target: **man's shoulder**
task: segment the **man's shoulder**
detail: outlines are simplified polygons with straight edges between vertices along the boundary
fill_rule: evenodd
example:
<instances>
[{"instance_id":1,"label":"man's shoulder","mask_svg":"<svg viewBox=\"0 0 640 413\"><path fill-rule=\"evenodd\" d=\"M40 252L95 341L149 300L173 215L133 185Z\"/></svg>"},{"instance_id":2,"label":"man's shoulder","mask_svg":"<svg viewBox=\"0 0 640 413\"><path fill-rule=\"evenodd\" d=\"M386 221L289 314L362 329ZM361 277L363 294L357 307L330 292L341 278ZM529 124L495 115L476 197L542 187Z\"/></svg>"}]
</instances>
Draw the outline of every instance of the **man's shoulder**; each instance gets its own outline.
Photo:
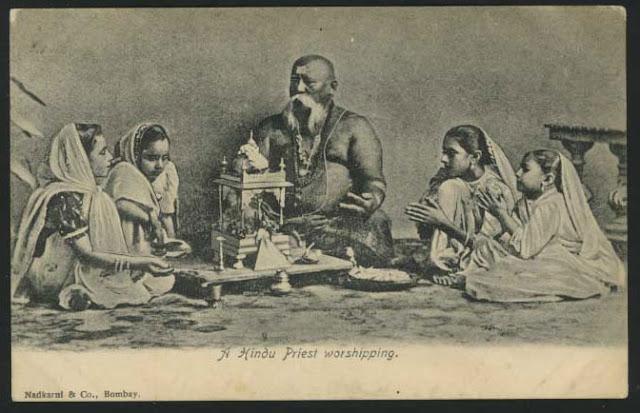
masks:
<instances>
[{"instance_id":1,"label":"man's shoulder","mask_svg":"<svg viewBox=\"0 0 640 413\"><path fill-rule=\"evenodd\" d=\"M274 114L265 118L258 124L257 128L258 132L262 132L264 134L269 134L275 132L281 132L285 130L286 126L283 118L281 114Z\"/></svg>"},{"instance_id":2,"label":"man's shoulder","mask_svg":"<svg viewBox=\"0 0 640 413\"><path fill-rule=\"evenodd\" d=\"M376 139L376 134L373 126L367 117L365 116L349 110L345 110L345 111L341 118L340 124L349 131L349 134L356 139L363 139L366 141Z\"/></svg>"},{"instance_id":3,"label":"man's shoulder","mask_svg":"<svg viewBox=\"0 0 640 413\"><path fill-rule=\"evenodd\" d=\"M345 124L352 129L357 129L372 130L372 125L367 117L356 112L344 108L340 108L345 111L341 118L341 123Z\"/></svg>"},{"instance_id":4,"label":"man's shoulder","mask_svg":"<svg viewBox=\"0 0 640 413\"><path fill-rule=\"evenodd\" d=\"M341 110L345 112L342 116L342 121L344 121L354 123L365 122L369 122L366 116L360 114L351 110L341 107L337 106L338 110Z\"/></svg>"},{"instance_id":5,"label":"man's shoulder","mask_svg":"<svg viewBox=\"0 0 640 413\"><path fill-rule=\"evenodd\" d=\"M257 126L255 135L256 141L261 142L268 140L271 146L286 146L292 143L283 118L281 114L275 114L263 119Z\"/></svg>"}]
</instances>

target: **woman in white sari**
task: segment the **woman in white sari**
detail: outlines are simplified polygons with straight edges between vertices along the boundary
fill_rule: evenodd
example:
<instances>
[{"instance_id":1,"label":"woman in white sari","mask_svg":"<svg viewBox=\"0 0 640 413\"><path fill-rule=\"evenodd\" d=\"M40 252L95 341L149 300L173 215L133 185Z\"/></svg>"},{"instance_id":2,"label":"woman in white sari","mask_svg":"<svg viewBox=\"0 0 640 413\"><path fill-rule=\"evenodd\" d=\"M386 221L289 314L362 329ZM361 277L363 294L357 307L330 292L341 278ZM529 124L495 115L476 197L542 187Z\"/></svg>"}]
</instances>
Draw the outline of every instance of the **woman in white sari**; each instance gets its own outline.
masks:
<instances>
[{"instance_id":1,"label":"woman in white sari","mask_svg":"<svg viewBox=\"0 0 640 413\"><path fill-rule=\"evenodd\" d=\"M49 166L55 181L35 190L24 210L12 260L12 298L17 301L56 301L64 309L81 310L91 307L112 308L121 304L144 304L155 295L163 294L171 288L159 288L150 273L165 275L172 270L165 262L157 258L130 254L123 235L117 210L111 198L102 191L97 181L106 176L112 157L108 150L98 125L68 124L53 138L49 159Z\"/></svg>"},{"instance_id":2,"label":"woman in white sari","mask_svg":"<svg viewBox=\"0 0 640 413\"><path fill-rule=\"evenodd\" d=\"M429 242L429 256L427 266L435 269L438 273L450 274L466 268L471 251L470 239L476 234L480 233L490 238L499 238L505 232L499 220L477 202L482 194L489 192L498 194L509 206L513 208L516 190L516 178L512 167L501 148L481 128L471 125L461 125L450 129L445 135L442 147L442 167L430 182L430 187L419 202L408 205L405 212L411 220L417 222L420 238ZM424 212L431 203L437 203L452 224L451 228L445 230L430 223ZM446 276L435 276L434 281L445 280Z\"/></svg>"},{"instance_id":3,"label":"woman in white sari","mask_svg":"<svg viewBox=\"0 0 640 413\"><path fill-rule=\"evenodd\" d=\"M488 194L482 200L483 205L497 217L510 235L510 241L504 246L480 236L474 240L474 249L470 266L458 275L458 281L470 297L480 300L503 302L527 302L556 301L564 299L582 299L603 295L613 288L625 286L626 276L624 266L615 253L610 243L599 227L589 207L578 175L571 161L558 152L549 150L539 150L525 154L518 175L518 186L524 196L518 203L512 214L504 202ZM433 216L440 221L443 214L434 210Z\"/></svg>"},{"instance_id":4,"label":"woman in white sari","mask_svg":"<svg viewBox=\"0 0 640 413\"><path fill-rule=\"evenodd\" d=\"M116 155L121 161L114 166L110 172L105 185L105 189L115 201L122 220L122 226L127 243L132 250L146 254L152 253L152 243L164 244L165 236L174 237L174 223L172 218L177 197L178 177L175 167L169 159L169 139L166 131L160 124L144 123L135 127L120 139L116 147Z\"/></svg>"}]
</instances>

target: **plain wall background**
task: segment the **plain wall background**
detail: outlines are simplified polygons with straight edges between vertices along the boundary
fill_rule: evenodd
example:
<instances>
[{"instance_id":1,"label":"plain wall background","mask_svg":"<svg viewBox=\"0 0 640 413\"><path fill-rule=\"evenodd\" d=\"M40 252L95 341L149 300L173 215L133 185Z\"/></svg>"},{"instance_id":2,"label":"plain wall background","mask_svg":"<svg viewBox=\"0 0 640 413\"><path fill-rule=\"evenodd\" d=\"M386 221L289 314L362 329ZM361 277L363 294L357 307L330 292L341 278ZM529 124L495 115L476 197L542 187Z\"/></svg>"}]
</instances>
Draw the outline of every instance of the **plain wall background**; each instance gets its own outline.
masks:
<instances>
[{"instance_id":1,"label":"plain wall background","mask_svg":"<svg viewBox=\"0 0 640 413\"><path fill-rule=\"evenodd\" d=\"M448 128L461 123L479 124L503 147L515 166L525 151L542 147L561 148L560 143L548 141L544 123L552 123L626 129L625 9L608 7L509 7L435 8L164 9L19 10L10 27L10 72L48 104L44 108L13 92L11 106L50 136L68 122L100 122L110 144L141 120L157 120L169 129L172 139L171 154L181 176L182 229L184 237L196 242L206 240L214 210L213 180L223 154L229 156L261 118L280 111L286 100L290 66L297 56L312 53L322 54L334 61L340 83L337 102L370 118L382 142L389 190L384 208L393 219L395 236L416 236L412 224L402 216L405 204L420 197L427 181L439 165L441 139ZM616 158L600 143L588 153L584 180L594 193L593 209L601 223L612 216L605 199L617 180ZM11 156L39 161L47 153L48 139L27 138L12 126ZM18 218L29 191L12 176L11 200L13 220Z\"/></svg>"}]
</instances>

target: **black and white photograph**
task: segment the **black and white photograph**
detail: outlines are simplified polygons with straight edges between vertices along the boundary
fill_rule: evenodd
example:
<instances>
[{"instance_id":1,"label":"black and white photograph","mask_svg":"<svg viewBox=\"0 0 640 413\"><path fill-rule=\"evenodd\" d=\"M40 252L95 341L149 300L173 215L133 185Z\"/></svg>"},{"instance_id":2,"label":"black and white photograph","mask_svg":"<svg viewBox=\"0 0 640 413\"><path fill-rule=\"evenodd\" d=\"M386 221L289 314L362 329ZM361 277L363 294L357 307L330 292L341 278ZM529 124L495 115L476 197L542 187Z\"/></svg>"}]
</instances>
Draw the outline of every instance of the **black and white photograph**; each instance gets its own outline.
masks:
<instances>
[{"instance_id":1,"label":"black and white photograph","mask_svg":"<svg viewBox=\"0 0 640 413\"><path fill-rule=\"evenodd\" d=\"M11 9L9 18L11 331L13 399L23 401L102 401L269 399L596 397L627 397L627 136L626 9L615 6L495 6L487 7L427 7L47 8Z\"/></svg>"}]
</instances>

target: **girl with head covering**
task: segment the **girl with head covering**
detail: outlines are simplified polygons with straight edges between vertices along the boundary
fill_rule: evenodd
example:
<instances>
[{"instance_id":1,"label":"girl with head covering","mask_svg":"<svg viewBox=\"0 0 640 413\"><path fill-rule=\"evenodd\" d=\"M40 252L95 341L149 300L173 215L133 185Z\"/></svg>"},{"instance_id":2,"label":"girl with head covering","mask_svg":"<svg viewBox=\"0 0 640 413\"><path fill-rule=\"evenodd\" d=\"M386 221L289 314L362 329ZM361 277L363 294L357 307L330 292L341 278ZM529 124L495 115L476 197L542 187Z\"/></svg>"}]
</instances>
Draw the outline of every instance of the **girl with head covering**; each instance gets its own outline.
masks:
<instances>
[{"instance_id":1,"label":"girl with head covering","mask_svg":"<svg viewBox=\"0 0 640 413\"><path fill-rule=\"evenodd\" d=\"M168 291L173 286L173 276L163 277L158 284L149 273L166 274L172 270L165 262L157 258L130 254L124 239L117 210L111 198L103 192L97 182L106 176L112 159L98 125L68 124L53 139L48 161L51 173L55 180L33 192L24 210L12 259L12 298L19 300L56 301L65 309L82 310L92 306L112 308L120 304L145 304L151 297Z\"/></svg>"},{"instance_id":2,"label":"girl with head covering","mask_svg":"<svg viewBox=\"0 0 640 413\"><path fill-rule=\"evenodd\" d=\"M548 150L537 150L524 155L518 174L518 188L523 195L512 214L503 202L488 194L482 202L500 221L511 236L506 249L486 239L475 240L473 264L460 274L457 281L461 283L470 297L480 300L504 302L553 301L565 299L583 299L601 295L615 288L624 286L626 275L625 268L597 223L588 205L581 182L573 164L559 152Z\"/></svg>"},{"instance_id":3,"label":"girl with head covering","mask_svg":"<svg viewBox=\"0 0 640 413\"><path fill-rule=\"evenodd\" d=\"M164 244L166 236L173 238L175 234L175 225L176 205L179 181L175 166L169 159L169 138L167 132L161 125L150 123L143 123L134 128L121 138L116 146L116 157L123 161L116 164L112 169L105 184L105 189L115 201L122 219L122 226L127 243L131 249L139 253L148 254L152 252L152 243Z\"/></svg>"},{"instance_id":4,"label":"girl with head covering","mask_svg":"<svg viewBox=\"0 0 640 413\"><path fill-rule=\"evenodd\" d=\"M471 250L470 240L476 234L481 233L490 238L498 238L504 233L504 229L496 217L479 204L478 200L481 195L488 192L494 193L509 206L513 208L516 189L516 180L514 171L501 148L481 128L471 125L462 125L451 128L445 135L442 146L442 167L430 182L429 188L420 201L408 205L405 212L411 220L417 222L420 237L429 243L429 256L427 266L439 273L450 274L466 268ZM445 228L439 223L432 222L428 212L432 204L438 204L451 226Z\"/></svg>"}]
</instances>

